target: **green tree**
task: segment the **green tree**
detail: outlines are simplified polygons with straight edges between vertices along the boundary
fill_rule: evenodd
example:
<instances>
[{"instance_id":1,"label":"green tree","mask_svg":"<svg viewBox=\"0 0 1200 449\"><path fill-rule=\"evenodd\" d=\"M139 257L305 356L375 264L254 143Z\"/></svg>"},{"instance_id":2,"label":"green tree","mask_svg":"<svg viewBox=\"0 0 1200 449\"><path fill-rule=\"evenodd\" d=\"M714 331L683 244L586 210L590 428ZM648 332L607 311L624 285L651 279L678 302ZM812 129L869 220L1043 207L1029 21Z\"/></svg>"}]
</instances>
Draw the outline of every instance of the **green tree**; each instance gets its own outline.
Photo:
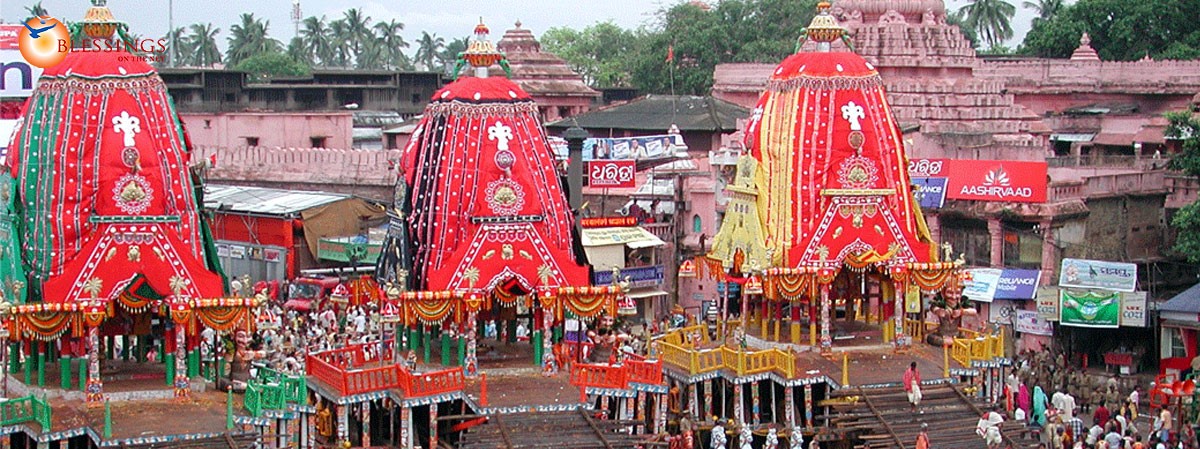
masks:
<instances>
[{"instance_id":1,"label":"green tree","mask_svg":"<svg viewBox=\"0 0 1200 449\"><path fill-rule=\"evenodd\" d=\"M452 69L458 57L459 53L464 52L467 48L470 40L467 36L449 41L437 55L438 64L448 69Z\"/></svg>"},{"instance_id":2,"label":"green tree","mask_svg":"<svg viewBox=\"0 0 1200 449\"><path fill-rule=\"evenodd\" d=\"M320 17L311 16L303 19L300 34L303 43L305 52L308 56L316 65L323 66L328 66L333 58L333 50L332 41L328 25L324 16Z\"/></svg>"},{"instance_id":3,"label":"green tree","mask_svg":"<svg viewBox=\"0 0 1200 449\"><path fill-rule=\"evenodd\" d=\"M285 54L290 58L311 67L316 64L312 55L305 47L303 39L301 36L294 36L289 42Z\"/></svg>"},{"instance_id":4,"label":"green tree","mask_svg":"<svg viewBox=\"0 0 1200 449\"><path fill-rule=\"evenodd\" d=\"M278 76L301 76L309 73L309 66L295 59L280 51L276 50L258 53L244 59L237 64L234 69L250 73L253 80L261 81Z\"/></svg>"},{"instance_id":5,"label":"green tree","mask_svg":"<svg viewBox=\"0 0 1200 449\"><path fill-rule=\"evenodd\" d=\"M1080 36L1085 32L1089 34L1092 46L1103 60L1135 60L1148 56L1159 59L1187 58L1196 54L1196 49L1200 49L1200 28L1194 27L1195 17L1200 16L1200 0L1181 0L1162 2L1127 2L1115 0L1081 0L1065 7L1051 19L1036 23L1027 35L1023 44L1026 53L1043 57L1067 57L1078 45Z\"/></svg>"},{"instance_id":6,"label":"green tree","mask_svg":"<svg viewBox=\"0 0 1200 449\"><path fill-rule=\"evenodd\" d=\"M1055 17L1058 13L1062 11L1066 5L1065 0L1042 0L1032 1L1026 0L1022 2L1022 8L1030 9L1036 12L1038 16L1033 19L1035 24L1041 20L1049 20Z\"/></svg>"},{"instance_id":7,"label":"green tree","mask_svg":"<svg viewBox=\"0 0 1200 449\"><path fill-rule=\"evenodd\" d=\"M403 23L393 19L387 22L379 22L374 25L374 30L378 44L382 47L381 61L384 68L395 70L408 70L412 69L412 63L404 52L404 49L409 48L410 44L403 38L402 33L405 27Z\"/></svg>"},{"instance_id":8,"label":"green tree","mask_svg":"<svg viewBox=\"0 0 1200 449\"><path fill-rule=\"evenodd\" d=\"M227 56L227 63L234 66L249 57L264 53L283 52L283 46L278 40L268 37L269 21L255 18L252 13L243 13L240 17L241 22L230 27L231 34L228 39L229 45Z\"/></svg>"},{"instance_id":9,"label":"green tree","mask_svg":"<svg viewBox=\"0 0 1200 449\"><path fill-rule=\"evenodd\" d=\"M435 64L441 51L445 45L444 39L428 32L422 32L422 36L417 42L417 51L415 57L416 61L419 62L424 70L434 70Z\"/></svg>"},{"instance_id":10,"label":"green tree","mask_svg":"<svg viewBox=\"0 0 1200 449\"><path fill-rule=\"evenodd\" d=\"M220 29L215 27L211 23L203 24L196 23L189 26L190 33L185 39L187 47L190 51L190 55L187 58L188 63L195 66L206 67L219 63L222 59L221 52L217 44L216 36L220 33Z\"/></svg>"},{"instance_id":11,"label":"green tree","mask_svg":"<svg viewBox=\"0 0 1200 449\"><path fill-rule=\"evenodd\" d=\"M962 8L966 13L966 23L978 33L986 45L993 48L1002 43L1013 36L1013 31L1011 27L1011 20L1017 8L1006 0L973 0Z\"/></svg>"},{"instance_id":12,"label":"green tree","mask_svg":"<svg viewBox=\"0 0 1200 449\"><path fill-rule=\"evenodd\" d=\"M349 67L354 59L353 50L349 40L353 39L350 25L343 19L338 19L329 22L329 32L331 51L331 56L328 65L339 67Z\"/></svg>"},{"instance_id":13,"label":"green tree","mask_svg":"<svg viewBox=\"0 0 1200 449\"><path fill-rule=\"evenodd\" d=\"M24 21L26 22L30 19L37 17L49 16L48 11L42 6L42 2L38 1L32 5L25 8L27 15Z\"/></svg>"},{"instance_id":14,"label":"green tree","mask_svg":"<svg viewBox=\"0 0 1200 449\"><path fill-rule=\"evenodd\" d=\"M713 70L717 64L732 62L763 62L776 63L793 52L800 30L808 24L815 13L815 1L761 0L725 0L711 8L699 3L683 3L661 10L658 15L662 27L651 31L643 30L629 70L634 86L646 92L671 93L706 95L711 87ZM674 55L673 61L669 63L665 61L669 53Z\"/></svg>"},{"instance_id":15,"label":"green tree","mask_svg":"<svg viewBox=\"0 0 1200 449\"><path fill-rule=\"evenodd\" d=\"M564 59L572 69L583 77L585 82L596 88L619 87L629 86L631 82L629 73L626 69L628 56L637 48L639 36L636 32L621 28L611 21L597 23L579 31L563 27L552 28L543 33L540 40L543 49Z\"/></svg>"},{"instance_id":16,"label":"green tree","mask_svg":"<svg viewBox=\"0 0 1200 449\"><path fill-rule=\"evenodd\" d=\"M1181 152L1170 160L1169 168L1180 171L1192 177L1200 177L1200 119L1195 115L1185 112L1167 113L1169 124L1166 133L1167 137L1183 140ZM1177 237L1173 249L1192 263L1200 263L1200 200L1180 209L1172 219L1172 225L1177 231Z\"/></svg>"},{"instance_id":17,"label":"green tree","mask_svg":"<svg viewBox=\"0 0 1200 449\"><path fill-rule=\"evenodd\" d=\"M345 43L349 55L349 59L354 61L356 65L361 65L359 59L366 49L367 43L375 38L371 28L371 17L367 16L359 8L350 8L344 12L342 20L345 25L344 31L344 36L339 36Z\"/></svg>"},{"instance_id":18,"label":"green tree","mask_svg":"<svg viewBox=\"0 0 1200 449\"><path fill-rule=\"evenodd\" d=\"M167 34L164 38L167 43L168 49L169 66L182 66L191 64L191 57L193 53L186 35L187 32L185 27L179 27Z\"/></svg>"},{"instance_id":19,"label":"green tree","mask_svg":"<svg viewBox=\"0 0 1200 449\"><path fill-rule=\"evenodd\" d=\"M971 44L972 48L979 48L978 36L976 31L966 20L966 8L960 8L952 12L949 12L946 16L946 24L958 26L962 34Z\"/></svg>"}]
</instances>

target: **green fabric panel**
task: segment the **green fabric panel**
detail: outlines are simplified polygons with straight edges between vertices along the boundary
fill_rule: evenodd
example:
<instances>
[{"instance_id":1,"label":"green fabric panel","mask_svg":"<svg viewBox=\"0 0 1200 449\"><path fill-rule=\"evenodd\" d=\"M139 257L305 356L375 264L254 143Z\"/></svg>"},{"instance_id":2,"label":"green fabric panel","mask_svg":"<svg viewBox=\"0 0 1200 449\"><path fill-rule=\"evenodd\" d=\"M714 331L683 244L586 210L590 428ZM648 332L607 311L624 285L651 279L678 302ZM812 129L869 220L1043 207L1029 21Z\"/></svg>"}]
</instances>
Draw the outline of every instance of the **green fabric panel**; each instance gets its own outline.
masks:
<instances>
[{"instance_id":1,"label":"green fabric panel","mask_svg":"<svg viewBox=\"0 0 1200 449\"><path fill-rule=\"evenodd\" d=\"M16 180L7 173L0 173L0 288L3 292L5 300L11 303L22 304L26 302L27 286L27 280L23 266L20 244L20 231L17 225L18 216L14 214L13 204L17 195L17 187Z\"/></svg>"}]
</instances>

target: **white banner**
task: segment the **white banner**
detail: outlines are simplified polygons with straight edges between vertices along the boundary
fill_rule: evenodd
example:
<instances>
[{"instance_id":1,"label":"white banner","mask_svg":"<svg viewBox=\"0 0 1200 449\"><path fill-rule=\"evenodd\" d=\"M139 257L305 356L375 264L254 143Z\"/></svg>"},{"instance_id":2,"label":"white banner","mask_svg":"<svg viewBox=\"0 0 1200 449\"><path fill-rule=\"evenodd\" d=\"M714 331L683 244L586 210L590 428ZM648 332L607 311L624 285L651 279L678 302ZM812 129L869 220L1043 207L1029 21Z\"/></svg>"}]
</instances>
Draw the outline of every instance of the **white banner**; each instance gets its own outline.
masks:
<instances>
[{"instance_id":1,"label":"white banner","mask_svg":"<svg viewBox=\"0 0 1200 449\"><path fill-rule=\"evenodd\" d=\"M1129 293L1122 293L1122 310L1120 318L1120 326L1131 327L1146 327L1148 314L1147 311L1147 292L1143 291Z\"/></svg>"},{"instance_id":2,"label":"white banner","mask_svg":"<svg viewBox=\"0 0 1200 449\"><path fill-rule=\"evenodd\" d=\"M995 324L1012 325L1012 317L1015 311L1020 308L1020 304L1013 301L1005 300L996 300L990 303L988 321Z\"/></svg>"},{"instance_id":3,"label":"white banner","mask_svg":"<svg viewBox=\"0 0 1200 449\"><path fill-rule=\"evenodd\" d=\"M999 280L1002 273L1002 269L986 268L967 270L970 275L970 280L965 282L962 295L971 300L985 302L992 302L994 298Z\"/></svg>"},{"instance_id":4,"label":"white banner","mask_svg":"<svg viewBox=\"0 0 1200 449\"><path fill-rule=\"evenodd\" d=\"M1038 311L1016 310L1014 314L1014 330L1018 332L1040 335L1049 336L1053 335L1053 327L1052 323L1043 319Z\"/></svg>"}]
</instances>

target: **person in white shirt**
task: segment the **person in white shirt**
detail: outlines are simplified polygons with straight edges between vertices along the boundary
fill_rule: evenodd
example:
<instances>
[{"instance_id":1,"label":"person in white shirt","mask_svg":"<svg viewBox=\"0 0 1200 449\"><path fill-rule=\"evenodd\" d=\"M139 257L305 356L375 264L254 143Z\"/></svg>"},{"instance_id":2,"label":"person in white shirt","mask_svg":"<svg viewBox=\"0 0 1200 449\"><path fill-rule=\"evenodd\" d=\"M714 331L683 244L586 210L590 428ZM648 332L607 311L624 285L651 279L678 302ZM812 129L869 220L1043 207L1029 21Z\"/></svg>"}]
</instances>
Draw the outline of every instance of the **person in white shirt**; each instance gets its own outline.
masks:
<instances>
[{"instance_id":1,"label":"person in white shirt","mask_svg":"<svg viewBox=\"0 0 1200 449\"><path fill-rule=\"evenodd\" d=\"M997 449L1002 443L1002 438L999 427L1004 421L1003 417L997 413L993 411L984 413L978 422L976 432L986 443L989 449Z\"/></svg>"}]
</instances>

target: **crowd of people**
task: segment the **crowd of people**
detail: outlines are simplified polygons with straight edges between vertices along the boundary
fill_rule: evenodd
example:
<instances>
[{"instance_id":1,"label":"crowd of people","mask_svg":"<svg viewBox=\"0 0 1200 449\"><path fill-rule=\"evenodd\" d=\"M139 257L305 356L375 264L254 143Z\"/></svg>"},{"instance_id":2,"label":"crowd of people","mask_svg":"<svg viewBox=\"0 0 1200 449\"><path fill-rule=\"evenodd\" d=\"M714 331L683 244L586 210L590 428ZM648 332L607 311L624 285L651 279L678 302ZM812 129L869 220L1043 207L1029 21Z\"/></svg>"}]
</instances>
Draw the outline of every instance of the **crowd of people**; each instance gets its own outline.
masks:
<instances>
[{"instance_id":1,"label":"crowd of people","mask_svg":"<svg viewBox=\"0 0 1200 449\"><path fill-rule=\"evenodd\" d=\"M1069 364L1063 351L1024 351L1018 355L1012 370L1004 381L1004 408L1009 418L1026 424L1028 429L1036 434L1045 449L1197 449L1197 440L1192 425L1177 425L1169 409L1146 410L1152 414L1151 425L1139 427L1137 422L1143 400L1141 387L1133 377L1123 378L1117 375L1096 375ZM999 440L989 440L989 447L999 447Z\"/></svg>"}]
</instances>

